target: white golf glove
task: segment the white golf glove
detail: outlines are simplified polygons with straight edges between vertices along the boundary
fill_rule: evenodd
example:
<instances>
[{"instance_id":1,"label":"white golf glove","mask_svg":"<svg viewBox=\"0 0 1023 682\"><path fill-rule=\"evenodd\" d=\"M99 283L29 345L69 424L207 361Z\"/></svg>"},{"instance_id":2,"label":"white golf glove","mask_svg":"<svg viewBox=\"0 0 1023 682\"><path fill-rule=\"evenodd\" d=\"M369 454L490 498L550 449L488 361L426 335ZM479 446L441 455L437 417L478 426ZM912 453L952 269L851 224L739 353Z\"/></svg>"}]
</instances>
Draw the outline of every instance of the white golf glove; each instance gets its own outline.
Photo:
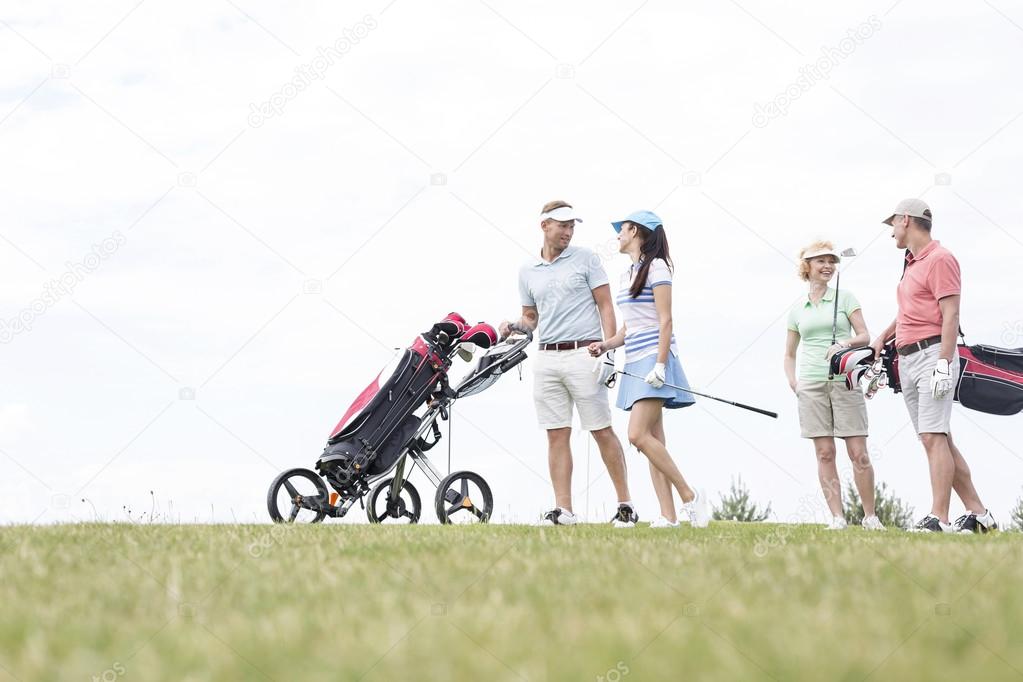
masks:
<instances>
[{"instance_id":1,"label":"white golf glove","mask_svg":"<svg viewBox=\"0 0 1023 682\"><path fill-rule=\"evenodd\" d=\"M616 372L614 364L615 362L615 351L612 349L597 357L597 361L593 370L598 376L598 383L608 386L611 378L615 376Z\"/></svg>"},{"instance_id":2,"label":"white golf glove","mask_svg":"<svg viewBox=\"0 0 1023 682\"><path fill-rule=\"evenodd\" d=\"M930 385L932 396L935 400L944 400L954 388L954 383L950 372L950 368L948 360L939 358L932 373Z\"/></svg>"},{"instance_id":3,"label":"white golf glove","mask_svg":"<svg viewBox=\"0 0 1023 682\"><path fill-rule=\"evenodd\" d=\"M656 363L654 367L645 378L646 383L647 383L655 388L661 388L664 384L666 376L666 368L664 363Z\"/></svg>"}]
</instances>

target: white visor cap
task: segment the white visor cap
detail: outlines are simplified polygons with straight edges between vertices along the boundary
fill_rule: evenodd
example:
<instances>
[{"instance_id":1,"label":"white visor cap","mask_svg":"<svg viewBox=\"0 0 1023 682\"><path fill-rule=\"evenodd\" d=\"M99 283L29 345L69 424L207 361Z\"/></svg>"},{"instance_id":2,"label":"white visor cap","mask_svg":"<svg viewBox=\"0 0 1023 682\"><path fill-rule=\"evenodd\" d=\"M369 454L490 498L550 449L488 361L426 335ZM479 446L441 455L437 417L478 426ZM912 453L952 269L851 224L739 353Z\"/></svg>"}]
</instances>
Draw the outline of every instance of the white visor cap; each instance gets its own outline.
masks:
<instances>
[{"instance_id":1,"label":"white visor cap","mask_svg":"<svg viewBox=\"0 0 1023 682\"><path fill-rule=\"evenodd\" d=\"M560 222L574 221L583 222L572 207L564 206L542 213L540 217L542 221L550 219Z\"/></svg>"}]
</instances>

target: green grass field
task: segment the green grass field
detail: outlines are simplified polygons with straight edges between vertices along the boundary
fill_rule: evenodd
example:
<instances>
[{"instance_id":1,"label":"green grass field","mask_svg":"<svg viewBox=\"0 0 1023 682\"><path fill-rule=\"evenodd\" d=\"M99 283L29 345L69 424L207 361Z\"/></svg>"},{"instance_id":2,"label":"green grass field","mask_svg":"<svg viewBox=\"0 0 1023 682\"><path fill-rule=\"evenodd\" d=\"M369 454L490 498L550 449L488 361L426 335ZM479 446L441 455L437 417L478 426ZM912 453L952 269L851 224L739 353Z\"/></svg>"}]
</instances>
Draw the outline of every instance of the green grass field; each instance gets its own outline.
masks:
<instances>
[{"instance_id":1,"label":"green grass field","mask_svg":"<svg viewBox=\"0 0 1023 682\"><path fill-rule=\"evenodd\" d=\"M0 528L0 680L551 680L994 680L1023 678L1023 533L957 537L850 531L830 534L810 526L715 523L708 529L615 531L607 526L543 529L518 526L462 527L373 527L330 524L316 526L83 525Z\"/></svg>"}]
</instances>

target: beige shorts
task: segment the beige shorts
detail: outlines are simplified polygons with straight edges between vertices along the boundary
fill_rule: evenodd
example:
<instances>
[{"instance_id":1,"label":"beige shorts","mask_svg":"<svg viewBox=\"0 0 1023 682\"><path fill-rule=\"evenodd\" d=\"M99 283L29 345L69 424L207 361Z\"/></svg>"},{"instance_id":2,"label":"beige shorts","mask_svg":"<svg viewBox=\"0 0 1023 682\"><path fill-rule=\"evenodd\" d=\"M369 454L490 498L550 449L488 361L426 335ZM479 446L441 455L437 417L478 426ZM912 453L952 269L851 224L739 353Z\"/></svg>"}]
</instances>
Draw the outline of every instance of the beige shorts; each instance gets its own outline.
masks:
<instances>
[{"instance_id":1,"label":"beige shorts","mask_svg":"<svg viewBox=\"0 0 1023 682\"><path fill-rule=\"evenodd\" d=\"M818 382L798 381L796 390L801 436L805 438L826 437L835 437L842 438L868 435L868 419L865 400L861 391L847 389L843 381L824 381Z\"/></svg>"},{"instance_id":2,"label":"beige shorts","mask_svg":"<svg viewBox=\"0 0 1023 682\"><path fill-rule=\"evenodd\" d=\"M591 357L585 347L568 351L537 351L533 366L534 380L534 398L539 426L543 429L554 429L572 426L574 404L578 412L581 425L584 430L593 431L611 426L611 414L607 387L599 381L600 373L594 371L601 359Z\"/></svg>"},{"instance_id":3,"label":"beige shorts","mask_svg":"<svg viewBox=\"0 0 1023 682\"><path fill-rule=\"evenodd\" d=\"M905 402L915 430L917 434L930 433L950 434L950 420L952 411L954 390L945 399L938 401L933 398L930 386L930 379L940 352L940 343L914 353L899 357L899 377ZM957 376L960 359L957 351L950 365L953 376Z\"/></svg>"}]
</instances>

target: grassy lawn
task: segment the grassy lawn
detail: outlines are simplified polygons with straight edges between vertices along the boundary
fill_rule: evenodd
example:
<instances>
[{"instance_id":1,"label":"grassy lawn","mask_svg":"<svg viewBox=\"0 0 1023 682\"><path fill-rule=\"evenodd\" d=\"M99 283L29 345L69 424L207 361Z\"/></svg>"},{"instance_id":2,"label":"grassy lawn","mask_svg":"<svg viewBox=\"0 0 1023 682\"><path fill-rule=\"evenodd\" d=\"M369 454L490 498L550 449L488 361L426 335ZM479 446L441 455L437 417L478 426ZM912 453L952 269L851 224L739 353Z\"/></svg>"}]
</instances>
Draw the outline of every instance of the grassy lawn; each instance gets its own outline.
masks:
<instances>
[{"instance_id":1,"label":"grassy lawn","mask_svg":"<svg viewBox=\"0 0 1023 682\"><path fill-rule=\"evenodd\" d=\"M198 526L106 524L0 528L0 680L522 680L940 680L994 680L1023 678L1023 533L959 537L849 531L828 534L816 526L714 523L709 529L615 531L607 526L543 529L519 526L443 527L340 526L327 523L319 526Z\"/></svg>"}]
</instances>

